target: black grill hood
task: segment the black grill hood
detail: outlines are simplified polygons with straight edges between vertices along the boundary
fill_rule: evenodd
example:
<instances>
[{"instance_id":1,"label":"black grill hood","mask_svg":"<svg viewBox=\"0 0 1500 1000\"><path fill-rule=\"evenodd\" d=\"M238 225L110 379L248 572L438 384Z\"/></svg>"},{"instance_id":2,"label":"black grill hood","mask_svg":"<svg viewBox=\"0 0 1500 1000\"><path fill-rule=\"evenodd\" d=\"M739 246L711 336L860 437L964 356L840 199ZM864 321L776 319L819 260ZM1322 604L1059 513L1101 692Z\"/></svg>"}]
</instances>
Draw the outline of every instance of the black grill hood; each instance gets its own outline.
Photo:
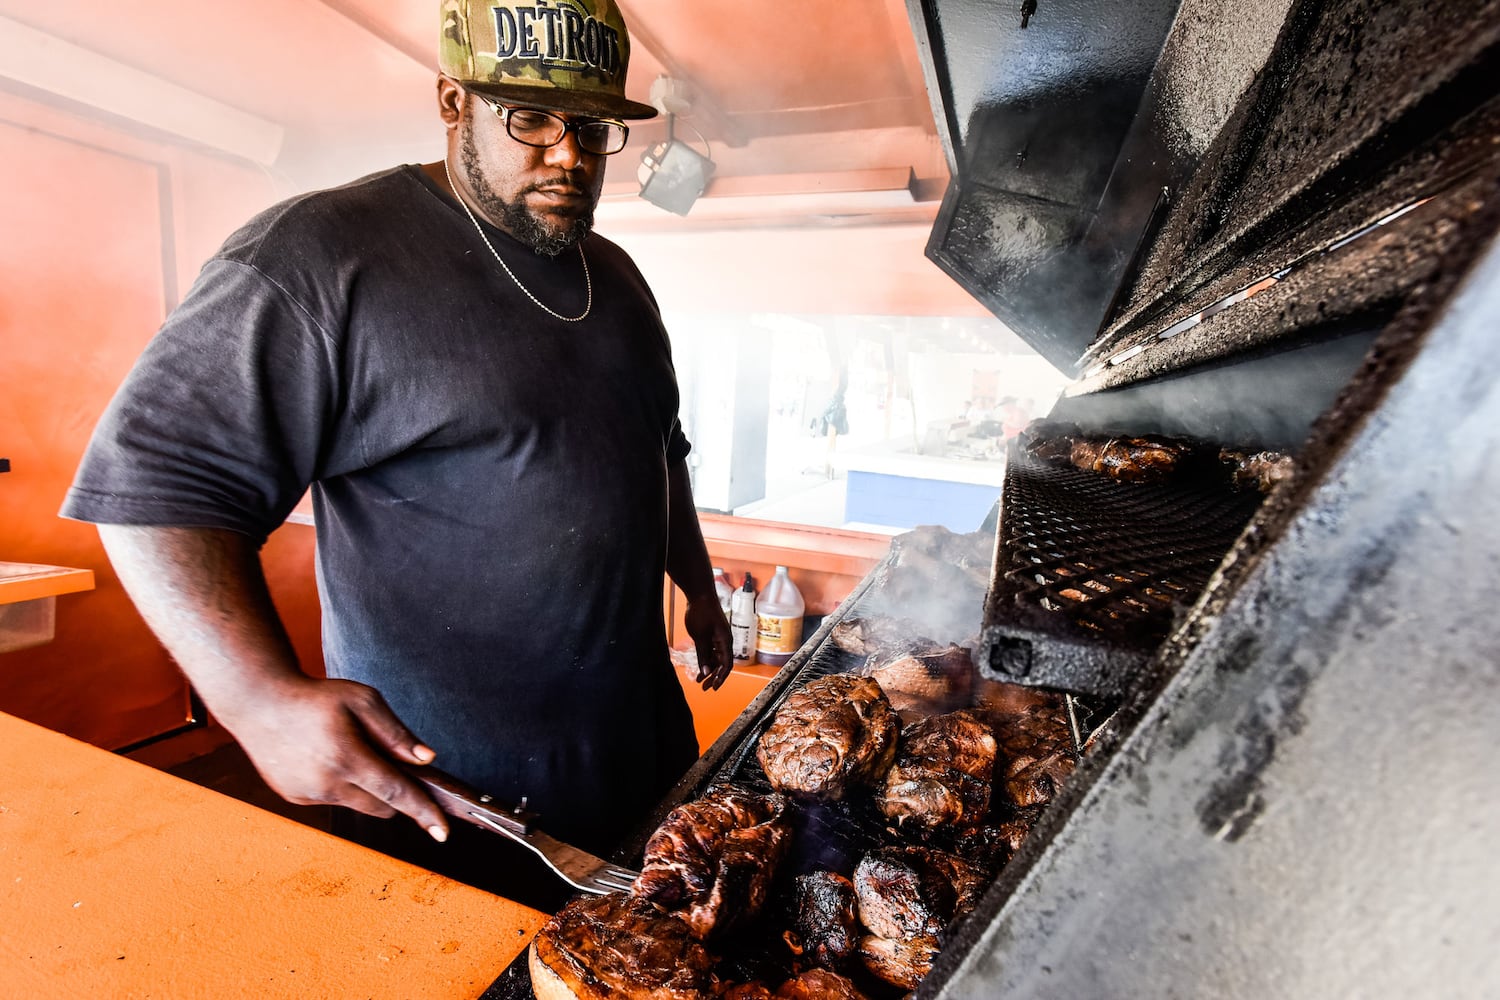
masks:
<instances>
[{"instance_id":1,"label":"black grill hood","mask_svg":"<svg viewBox=\"0 0 1500 1000\"><path fill-rule=\"evenodd\" d=\"M1042 0L1027 5L976 0L908 0L953 178L929 242L928 255L1062 372L1085 379L1073 394L1186 369L1221 357L1335 338L1384 325L1414 287L1428 278L1453 229L1439 224L1478 167L1494 157L1500 4L1488 3L1343 2Z\"/></svg>"}]
</instances>

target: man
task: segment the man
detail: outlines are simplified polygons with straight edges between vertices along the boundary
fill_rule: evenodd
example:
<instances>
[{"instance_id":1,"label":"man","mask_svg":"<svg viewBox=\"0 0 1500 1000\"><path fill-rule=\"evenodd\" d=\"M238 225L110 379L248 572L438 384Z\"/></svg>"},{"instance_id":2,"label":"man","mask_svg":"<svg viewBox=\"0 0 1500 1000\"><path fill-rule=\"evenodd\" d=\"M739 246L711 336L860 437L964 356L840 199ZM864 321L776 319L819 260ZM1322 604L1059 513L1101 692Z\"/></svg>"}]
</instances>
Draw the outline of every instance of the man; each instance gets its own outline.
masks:
<instances>
[{"instance_id":1,"label":"man","mask_svg":"<svg viewBox=\"0 0 1500 1000\"><path fill-rule=\"evenodd\" d=\"M623 97L629 39L611 0L568 0L541 6L444 0L438 110L448 136L443 162L395 169L271 207L229 239L146 350L99 425L62 513L95 522L125 588L220 722L237 738L269 785L293 803L331 803L352 837L513 896L521 862L503 839L449 821L402 767L431 762L498 798L526 799L549 833L599 851L634 826L697 756L690 715L668 660L660 598L664 568L688 596L687 628L697 644L700 683L717 689L731 669L730 640L693 506L667 339L646 283L621 249L589 231L607 156L623 147L627 121L656 113ZM312 487L327 680L303 674L268 596L257 548Z\"/></svg>"}]
</instances>

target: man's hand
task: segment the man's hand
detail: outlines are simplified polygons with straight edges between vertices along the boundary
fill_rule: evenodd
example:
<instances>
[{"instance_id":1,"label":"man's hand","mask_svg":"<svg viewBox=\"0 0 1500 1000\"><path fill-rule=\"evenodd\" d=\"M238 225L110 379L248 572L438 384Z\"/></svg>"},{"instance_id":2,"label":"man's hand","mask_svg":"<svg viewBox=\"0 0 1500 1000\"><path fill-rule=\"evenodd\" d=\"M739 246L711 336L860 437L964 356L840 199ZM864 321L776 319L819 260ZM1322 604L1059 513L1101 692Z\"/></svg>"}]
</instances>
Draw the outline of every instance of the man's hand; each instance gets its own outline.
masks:
<instances>
[{"instance_id":1,"label":"man's hand","mask_svg":"<svg viewBox=\"0 0 1500 1000\"><path fill-rule=\"evenodd\" d=\"M704 690L717 690L725 682L733 666L732 645L730 626L717 600L717 594L711 592L708 596L688 602L684 618L686 630L695 642L698 666L694 680L700 683Z\"/></svg>"},{"instance_id":2,"label":"man's hand","mask_svg":"<svg viewBox=\"0 0 1500 1000\"><path fill-rule=\"evenodd\" d=\"M99 525L100 537L123 584L146 620L197 689L209 709L240 743L269 786L293 803L342 805L381 818L400 812L412 817L437 840L446 840L448 825L442 813L415 781L403 775L393 760L424 765L435 756L397 719L376 690L350 681L314 679L303 673L271 599L260 563L257 544L246 535L221 529Z\"/></svg>"},{"instance_id":3,"label":"man's hand","mask_svg":"<svg viewBox=\"0 0 1500 1000\"><path fill-rule=\"evenodd\" d=\"M389 758L426 765L435 757L395 716L377 691L357 682L303 677L276 684L274 689L237 704L218 719L236 737L268 785L289 802L302 805L334 804L384 819L399 812L411 817L439 841L447 840L448 825L444 815L413 779L406 776Z\"/></svg>"}]
</instances>

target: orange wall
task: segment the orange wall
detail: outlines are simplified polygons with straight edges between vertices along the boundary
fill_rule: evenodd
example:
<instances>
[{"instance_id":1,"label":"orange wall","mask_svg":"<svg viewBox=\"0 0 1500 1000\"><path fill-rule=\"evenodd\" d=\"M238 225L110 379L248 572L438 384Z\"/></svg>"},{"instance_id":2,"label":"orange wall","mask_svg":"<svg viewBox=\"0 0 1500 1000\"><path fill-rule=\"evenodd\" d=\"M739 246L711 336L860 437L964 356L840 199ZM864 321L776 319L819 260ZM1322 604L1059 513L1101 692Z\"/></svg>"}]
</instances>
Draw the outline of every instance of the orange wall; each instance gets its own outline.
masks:
<instances>
[{"instance_id":1,"label":"orange wall","mask_svg":"<svg viewBox=\"0 0 1500 1000\"><path fill-rule=\"evenodd\" d=\"M10 458L12 471L0 476L0 559L94 569L98 586L91 592L57 598L57 639L43 646L0 655L0 709L104 747L116 748L182 725L187 715L187 688L178 670L141 622L112 572L92 526L61 520L56 514L95 422L130 365L205 260L234 226L275 198L265 173L224 159L136 136L68 111L0 92L0 299L0 457ZM291 525L275 535L264 553L275 596L306 662L320 670L310 529Z\"/></svg>"}]
</instances>

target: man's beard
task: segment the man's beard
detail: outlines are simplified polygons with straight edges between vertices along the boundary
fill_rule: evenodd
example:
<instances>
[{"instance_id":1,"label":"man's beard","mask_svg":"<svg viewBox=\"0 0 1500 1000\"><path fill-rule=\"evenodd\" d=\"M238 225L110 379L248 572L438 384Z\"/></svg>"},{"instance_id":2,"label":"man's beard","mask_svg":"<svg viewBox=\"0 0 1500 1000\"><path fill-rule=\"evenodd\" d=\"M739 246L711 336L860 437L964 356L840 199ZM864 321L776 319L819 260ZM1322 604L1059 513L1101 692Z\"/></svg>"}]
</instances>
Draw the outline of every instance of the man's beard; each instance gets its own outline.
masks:
<instances>
[{"instance_id":1,"label":"man's beard","mask_svg":"<svg viewBox=\"0 0 1500 1000\"><path fill-rule=\"evenodd\" d=\"M585 214L562 226L554 225L528 209L520 198L513 202L506 201L489 186L480 170L471 121L465 120L462 127L460 148L461 164L467 184L485 215L508 233L540 254L555 257L583 238L591 231L594 215L592 205Z\"/></svg>"}]
</instances>

